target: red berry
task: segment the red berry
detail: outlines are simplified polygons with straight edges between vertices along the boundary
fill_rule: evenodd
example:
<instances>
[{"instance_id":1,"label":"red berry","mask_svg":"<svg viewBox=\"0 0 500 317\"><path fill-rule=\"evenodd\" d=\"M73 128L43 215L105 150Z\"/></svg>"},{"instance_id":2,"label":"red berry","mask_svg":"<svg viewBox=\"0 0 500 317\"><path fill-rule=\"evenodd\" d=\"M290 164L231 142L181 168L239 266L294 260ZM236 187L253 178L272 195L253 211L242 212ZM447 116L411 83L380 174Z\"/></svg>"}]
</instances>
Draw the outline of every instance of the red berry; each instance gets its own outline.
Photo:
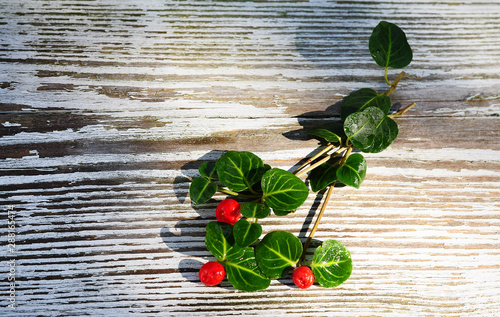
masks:
<instances>
[{"instance_id":1,"label":"red berry","mask_svg":"<svg viewBox=\"0 0 500 317\"><path fill-rule=\"evenodd\" d=\"M222 264L215 262L208 262L203 265L200 269L199 274L200 281L206 285L210 285L210 286L219 284L223 280L225 276L225 270Z\"/></svg>"},{"instance_id":2,"label":"red berry","mask_svg":"<svg viewBox=\"0 0 500 317\"><path fill-rule=\"evenodd\" d=\"M301 266L294 269L292 278L295 285L300 288L302 289L306 289L310 287L314 282L314 275L310 268L306 266Z\"/></svg>"},{"instance_id":3,"label":"red berry","mask_svg":"<svg viewBox=\"0 0 500 317\"><path fill-rule=\"evenodd\" d=\"M228 198L219 203L216 209L216 217L219 222L225 222L233 225L240 219L241 215L240 209L241 209L240 205L237 201Z\"/></svg>"}]
</instances>

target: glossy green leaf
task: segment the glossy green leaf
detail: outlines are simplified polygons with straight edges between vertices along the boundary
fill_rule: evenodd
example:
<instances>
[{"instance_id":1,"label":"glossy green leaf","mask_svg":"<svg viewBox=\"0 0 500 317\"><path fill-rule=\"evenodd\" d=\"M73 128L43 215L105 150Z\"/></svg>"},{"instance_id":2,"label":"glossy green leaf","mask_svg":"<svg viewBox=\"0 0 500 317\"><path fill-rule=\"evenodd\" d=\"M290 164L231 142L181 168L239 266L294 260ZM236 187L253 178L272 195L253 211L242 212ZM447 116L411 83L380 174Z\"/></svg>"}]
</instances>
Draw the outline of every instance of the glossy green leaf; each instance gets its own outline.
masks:
<instances>
[{"instance_id":1,"label":"glossy green leaf","mask_svg":"<svg viewBox=\"0 0 500 317\"><path fill-rule=\"evenodd\" d=\"M340 111L342 120L345 120L350 114L361 111L369 107L376 107L380 109L384 114L388 113L391 107L391 102L389 97L383 94L379 94L372 89L368 88L362 88L358 90L353 92L346 97L342 102Z\"/></svg>"},{"instance_id":2,"label":"glossy green leaf","mask_svg":"<svg viewBox=\"0 0 500 317\"><path fill-rule=\"evenodd\" d=\"M361 149L368 148L372 144L375 137L377 126L376 122L370 112L378 112L383 113L379 109L374 107L370 107L364 111L360 112L353 113L347 117L344 124L344 128L347 136L352 142L355 146Z\"/></svg>"},{"instance_id":3,"label":"glossy green leaf","mask_svg":"<svg viewBox=\"0 0 500 317\"><path fill-rule=\"evenodd\" d=\"M345 134L343 128L343 121L336 121L330 123L321 125L310 129L307 133L310 135L318 137L323 139L327 142L334 143L340 143L342 138Z\"/></svg>"},{"instance_id":4,"label":"glossy green leaf","mask_svg":"<svg viewBox=\"0 0 500 317\"><path fill-rule=\"evenodd\" d=\"M206 231L205 244L207 248L212 254L215 257L219 260L225 260L227 256L228 252L234 244L234 238L231 225L227 223L213 221L208 223L206 227Z\"/></svg>"},{"instance_id":5,"label":"glossy green leaf","mask_svg":"<svg viewBox=\"0 0 500 317\"><path fill-rule=\"evenodd\" d=\"M264 165L261 159L251 152L245 152L229 151L220 157L216 164L217 174L221 183L230 189L237 192L242 191L250 187L261 180L261 178L265 171Z\"/></svg>"},{"instance_id":6,"label":"glossy green leaf","mask_svg":"<svg viewBox=\"0 0 500 317\"><path fill-rule=\"evenodd\" d=\"M269 207L278 210L294 210L303 204L306 199L307 199L309 192L307 187L302 180L290 172L275 168L265 172L262 178L262 188L264 195L265 201Z\"/></svg>"},{"instance_id":7,"label":"glossy green leaf","mask_svg":"<svg viewBox=\"0 0 500 317\"><path fill-rule=\"evenodd\" d=\"M264 274L271 278L280 278L287 270L298 262L302 254L302 244L299 239L290 232L282 231L275 231L267 234L257 246L256 249L256 256L259 266Z\"/></svg>"},{"instance_id":8,"label":"glossy green leaf","mask_svg":"<svg viewBox=\"0 0 500 317\"><path fill-rule=\"evenodd\" d=\"M354 113L348 116L345 122L344 127L346 134L353 144L355 146L364 152L371 153L377 153L382 151L388 147L397 138L398 132L398 127L396 122L387 116L379 109L375 107L369 107L363 111Z\"/></svg>"},{"instance_id":9,"label":"glossy green leaf","mask_svg":"<svg viewBox=\"0 0 500 317\"><path fill-rule=\"evenodd\" d=\"M262 233L262 226L257 223L251 223L244 219L241 219L237 222L236 222L233 228L233 233L236 244L240 247L245 247L249 246L258 240Z\"/></svg>"},{"instance_id":10,"label":"glossy green leaf","mask_svg":"<svg viewBox=\"0 0 500 317\"><path fill-rule=\"evenodd\" d=\"M407 41L405 33L396 25L382 20L374 29L369 40L369 50L372 57L379 66L386 68L402 68L411 63L413 55L411 48Z\"/></svg>"},{"instance_id":11,"label":"glossy green leaf","mask_svg":"<svg viewBox=\"0 0 500 317\"><path fill-rule=\"evenodd\" d=\"M343 184L357 188L359 188L366 175L367 165L365 158L359 153L356 153L349 156L346 161L344 165L338 168L336 173L338 180L342 182Z\"/></svg>"},{"instance_id":12,"label":"glossy green leaf","mask_svg":"<svg viewBox=\"0 0 500 317\"><path fill-rule=\"evenodd\" d=\"M212 182L204 177L198 177L194 178L190 186L189 193L191 200L194 204L202 204L206 202L213 197L217 190L217 184L214 182Z\"/></svg>"},{"instance_id":13,"label":"glossy green leaf","mask_svg":"<svg viewBox=\"0 0 500 317\"><path fill-rule=\"evenodd\" d=\"M326 162L310 172L309 177L309 181L313 192L317 192L323 189L337 180L337 176L336 171L337 173L338 164L334 163L334 164Z\"/></svg>"},{"instance_id":14,"label":"glossy green leaf","mask_svg":"<svg viewBox=\"0 0 500 317\"><path fill-rule=\"evenodd\" d=\"M308 131L308 134L311 135L319 137L330 143L340 143L341 141L341 137L335 133L325 128L321 128L317 127Z\"/></svg>"},{"instance_id":15,"label":"glossy green leaf","mask_svg":"<svg viewBox=\"0 0 500 317\"><path fill-rule=\"evenodd\" d=\"M262 193L261 183L259 180L257 183L252 186L253 191L257 193ZM259 174L262 175L269 170L273 168L270 165L266 164L264 164L264 168L263 168L261 173Z\"/></svg>"},{"instance_id":16,"label":"glossy green leaf","mask_svg":"<svg viewBox=\"0 0 500 317\"><path fill-rule=\"evenodd\" d=\"M391 118L387 116L379 117L374 120L378 120L377 129L373 142L370 147L363 149L363 152L372 153L378 153L384 150L391 145L393 141L397 138L399 131L397 123Z\"/></svg>"},{"instance_id":17,"label":"glossy green leaf","mask_svg":"<svg viewBox=\"0 0 500 317\"><path fill-rule=\"evenodd\" d=\"M295 211L293 210L283 210L273 209L273 213L277 216L285 216Z\"/></svg>"},{"instance_id":18,"label":"glossy green leaf","mask_svg":"<svg viewBox=\"0 0 500 317\"><path fill-rule=\"evenodd\" d=\"M321 286L329 288L338 286L344 282L350 277L352 270L352 261L350 253L341 242L334 240L326 240L321 246L317 248L313 256L313 260L311 267L315 277L315 279Z\"/></svg>"},{"instance_id":19,"label":"glossy green leaf","mask_svg":"<svg viewBox=\"0 0 500 317\"><path fill-rule=\"evenodd\" d=\"M268 217L270 213L270 207L265 204L253 202L249 202L241 205L241 213L244 217L252 219L260 219Z\"/></svg>"},{"instance_id":20,"label":"glossy green leaf","mask_svg":"<svg viewBox=\"0 0 500 317\"><path fill-rule=\"evenodd\" d=\"M216 177L216 162L214 161L206 161L201 164L199 168L199 173L203 176L209 179L212 179Z\"/></svg>"},{"instance_id":21,"label":"glossy green leaf","mask_svg":"<svg viewBox=\"0 0 500 317\"><path fill-rule=\"evenodd\" d=\"M254 248L250 247L243 248L233 247L229 252L227 256L227 260L225 263L225 268L228 280L236 289L251 292L266 289L270 284L270 279L262 273L256 261Z\"/></svg>"}]
</instances>

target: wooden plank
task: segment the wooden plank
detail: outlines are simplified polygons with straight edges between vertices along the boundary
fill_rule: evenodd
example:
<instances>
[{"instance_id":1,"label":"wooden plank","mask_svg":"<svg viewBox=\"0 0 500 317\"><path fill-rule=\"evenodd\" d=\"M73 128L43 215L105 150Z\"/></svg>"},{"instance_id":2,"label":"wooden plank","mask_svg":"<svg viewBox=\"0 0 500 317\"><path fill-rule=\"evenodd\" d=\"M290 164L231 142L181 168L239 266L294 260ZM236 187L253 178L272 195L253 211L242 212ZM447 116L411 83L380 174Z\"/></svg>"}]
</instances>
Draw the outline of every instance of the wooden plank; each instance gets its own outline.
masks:
<instances>
[{"instance_id":1,"label":"wooden plank","mask_svg":"<svg viewBox=\"0 0 500 317\"><path fill-rule=\"evenodd\" d=\"M144 315L203 316L262 315L323 316L469 316L499 316L500 284L500 149L499 145L500 83L500 5L495 1L257 1L132 1L24 0L0 2L0 203L2 207L0 285L3 294L11 294L9 282L10 260L15 254L15 310L8 308L9 297L1 296L1 313L10 316ZM414 50L414 59L393 98L404 106L414 101L418 105L404 118L398 119L400 134L395 143L384 153L368 155L368 176L360 189L338 188L315 237L320 240L333 238L342 241L352 252L355 267L351 278L335 290L314 286L306 291L295 288L289 277L272 283L266 291L251 293L235 291L226 280L221 287L205 287L196 279L199 266L212 259L204 244L204 227L213 218L217 199L197 208L192 206L188 197L189 181L202 161L215 159L225 150L254 151L270 165L288 170L316 151L317 141L307 138L306 130L316 124L338 120L340 99L356 88L369 87L384 91L383 73L370 59L366 44L372 28L383 19L399 24L405 31ZM264 231L289 230L304 240L322 195L311 194L304 205L286 218L271 217L262 221ZM8 250L8 215L15 212L16 252Z\"/></svg>"}]
</instances>

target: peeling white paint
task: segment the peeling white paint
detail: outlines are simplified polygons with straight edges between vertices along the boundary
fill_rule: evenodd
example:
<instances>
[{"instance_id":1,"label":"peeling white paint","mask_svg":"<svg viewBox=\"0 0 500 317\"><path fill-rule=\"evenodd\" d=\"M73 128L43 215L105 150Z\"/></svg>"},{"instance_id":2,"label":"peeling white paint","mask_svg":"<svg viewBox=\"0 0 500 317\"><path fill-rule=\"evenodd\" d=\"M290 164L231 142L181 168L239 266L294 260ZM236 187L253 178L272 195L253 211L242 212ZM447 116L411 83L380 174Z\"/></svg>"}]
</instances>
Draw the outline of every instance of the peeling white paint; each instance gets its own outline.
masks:
<instances>
[{"instance_id":1,"label":"peeling white paint","mask_svg":"<svg viewBox=\"0 0 500 317\"><path fill-rule=\"evenodd\" d=\"M101 1L18 1L1 3L0 82L10 84L0 90L2 103L19 105L19 110L1 112L14 116L52 112L82 118L83 127L45 132L27 130L31 127L14 119L2 119L2 126L17 133L0 137L0 146L24 149L25 157L0 160L3 212L10 206L16 206L18 270L16 297L19 307L7 315L26 316L35 312L48 316L71 315L116 316L139 315L214 316L365 316L499 316L500 254L499 150L477 145L478 149L452 145L432 150L433 140L413 134L408 140L416 145L412 148L391 148L379 154L367 154L368 175L360 190L346 187L337 189L316 235L319 240L340 239L352 253L355 268L348 282L333 290L314 286L305 292L294 287L289 277L273 282L268 291L249 293L237 292L225 281L221 287L205 287L196 280L200 264L213 259L204 246L204 225L214 218L215 201L196 208L189 203L187 177L198 175L195 167L176 168L143 167L137 163L171 162L180 166L185 162L217 159L221 153L206 150L125 154L64 152L61 156L40 157L39 149L49 142L181 140L232 131L297 126L296 107L331 105L353 90L366 86L385 90L381 70L374 66L363 43L379 19L390 19L404 28L414 49L414 60L394 97L406 101L412 93L419 100L414 117L473 117L494 123L498 112L500 13L496 1L343 1ZM311 192L305 205L288 217L263 219L264 230L290 230L300 235L306 220L313 221L310 208L317 196ZM255 153L267 163L287 169L317 150L299 143L295 149ZM154 126L135 125L146 117L156 120ZM0 273L5 278L9 268L2 259ZM162 96L153 102L144 102L156 92ZM6 241L7 226L1 225L0 236ZM425 168L404 167L417 160ZM126 169L127 162L139 167ZM113 96L113 89L124 92ZM397 167L386 164L397 160Z\"/></svg>"}]
</instances>

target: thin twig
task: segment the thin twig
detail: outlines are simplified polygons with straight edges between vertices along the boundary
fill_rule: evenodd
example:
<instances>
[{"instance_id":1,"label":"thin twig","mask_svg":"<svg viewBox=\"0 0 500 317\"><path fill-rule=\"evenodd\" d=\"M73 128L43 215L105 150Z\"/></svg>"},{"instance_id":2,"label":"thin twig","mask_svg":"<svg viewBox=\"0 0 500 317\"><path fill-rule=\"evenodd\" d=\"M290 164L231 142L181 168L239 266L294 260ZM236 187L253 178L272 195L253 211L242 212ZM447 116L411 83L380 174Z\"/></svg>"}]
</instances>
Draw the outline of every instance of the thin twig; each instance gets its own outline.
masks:
<instances>
[{"instance_id":1,"label":"thin twig","mask_svg":"<svg viewBox=\"0 0 500 317\"><path fill-rule=\"evenodd\" d=\"M305 169L304 169L296 174L297 177L300 177L305 174L321 165L326 162L331 158L331 155L328 155L319 161Z\"/></svg>"},{"instance_id":2,"label":"thin twig","mask_svg":"<svg viewBox=\"0 0 500 317\"><path fill-rule=\"evenodd\" d=\"M329 144L329 145L309 159L295 170L293 173L296 174L306 166L313 161L319 157L333 148L334 146L333 144Z\"/></svg>"},{"instance_id":3,"label":"thin twig","mask_svg":"<svg viewBox=\"0 0 500 317\"><path fill-rule=\"evenodd\" d=\"M296 174L294 174L298 177L300 177L305 174L316 168L322 164L326 162L331 158L336 156L346 150L346 147L342 147L338 149L338 150L331 154L325 157L319 161L305 169L302 170Z\"/></svg>"},{"instance_id":4,"label":"thin twig","mask_svg":"<svg viewBox=\"0 0 500 317\"><path fill-rule=\"evenodd\" d=\"M398 111L391 115L388 116L393 117L395 118L403 116L403 115L416 105L416 103L414 102L409 105L405 107L398 110Z\"/></svg>"},{"instance_id":5,"label":"thin twig","mask_svg":"<svg viewBox=\"0 0 500 317\"><path fill-rule=\"evenodd\" d=\"M342 166L344 165L347 159L351 153L353 149L353 146L350 146L347 150L347 151L340 162L339 165Z\"/></svg>"},{"instance_id":6,"label":"thin twig","mask_svg":"<svg viewBox=\"0 0 500 317\"><path fill-rule=\"evenodd\" d=\"M326 196L325 200L323 202L320 212L317 217L314 225L304 245L303 249L303 253L299 262L300 263L304 260L306 253L308 247L319 225L321 219L326 209L329 200L333 191L335 184L335 182L330 185L329 186Z\"/></svg>"},{"instance_id":7,"label":"thin twig","mask_svg":"<svg viewBox=\"0 0 500 317\"><path fill-rule=\"evenodd\" d=\"M398 84L405 74L406 74L403 70L394 81L389 85L391 86L387 92L386 91L385 95L388 96L393 93L396 89Z\"/></svg>"}]
</instances>

